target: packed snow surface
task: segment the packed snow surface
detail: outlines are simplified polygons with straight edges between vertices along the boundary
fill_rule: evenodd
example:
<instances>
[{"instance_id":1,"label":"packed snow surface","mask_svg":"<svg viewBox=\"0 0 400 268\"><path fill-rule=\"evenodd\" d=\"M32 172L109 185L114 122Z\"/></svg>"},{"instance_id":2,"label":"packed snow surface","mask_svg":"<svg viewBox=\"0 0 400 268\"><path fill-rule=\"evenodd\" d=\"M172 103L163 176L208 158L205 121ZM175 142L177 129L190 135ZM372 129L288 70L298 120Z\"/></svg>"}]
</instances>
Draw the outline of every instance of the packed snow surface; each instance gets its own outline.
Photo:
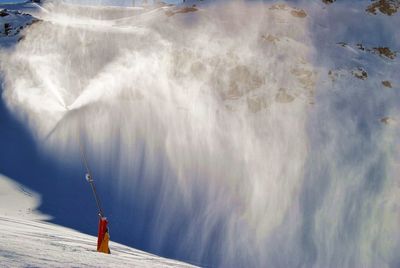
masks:
<instances>
[{"instance_id":1,"label":"packed snow surface","mask_svg":"<svg viewBox=\"0 0 400 268\"><path fill-rule=\"evenodd\" d=\"M193 266L175 261L162 258L117 243L111 242L110 247L112 251L111 255L96 252L97 238L80 232L43 221L46 217L35 210L40 202L40 196L6 177L0 175L0 267L7 267L125 267L193 267Z\"/></svg>"}]
</instances>

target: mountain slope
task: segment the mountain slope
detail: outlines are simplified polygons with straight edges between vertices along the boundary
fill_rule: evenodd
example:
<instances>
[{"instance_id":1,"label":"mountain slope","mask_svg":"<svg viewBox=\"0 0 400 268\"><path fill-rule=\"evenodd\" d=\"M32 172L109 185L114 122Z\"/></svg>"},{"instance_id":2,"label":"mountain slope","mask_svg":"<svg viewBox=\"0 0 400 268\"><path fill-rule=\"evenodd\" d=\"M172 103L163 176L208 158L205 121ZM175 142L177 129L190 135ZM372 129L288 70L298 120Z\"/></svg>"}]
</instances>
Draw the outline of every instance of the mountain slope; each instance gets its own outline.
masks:
<instances>
[{"instance_id":1,"label":"mountain slope","mask_svg":"<svg viewBox=\"0 0 400 268\"><path fill-rule=\"evenodd\" d=\"M48 217L35 211L36 206L40 204L40 199L38 195L7 178L0 175L0 262L2 267L124 267L193 267L190 265L158 257L120 244L111 242L110 247L112 251L111 255L102 254L95 252L97 238L63 227L42 221Z\"/></svg>"}]
</instances>

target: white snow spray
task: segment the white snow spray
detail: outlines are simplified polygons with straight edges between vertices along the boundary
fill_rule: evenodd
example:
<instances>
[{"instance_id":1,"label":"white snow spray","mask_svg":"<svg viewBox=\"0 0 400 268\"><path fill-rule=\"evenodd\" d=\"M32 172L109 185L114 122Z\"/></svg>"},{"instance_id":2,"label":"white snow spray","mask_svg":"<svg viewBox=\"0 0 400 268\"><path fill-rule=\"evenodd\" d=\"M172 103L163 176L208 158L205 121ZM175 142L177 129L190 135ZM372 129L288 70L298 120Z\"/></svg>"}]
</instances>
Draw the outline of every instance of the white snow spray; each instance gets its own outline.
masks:
<instances>
[{"instance_id":1,"label":"white snow spray","mask_svg":"<svg viewBox=\"0 0 400 268\"><path fill-rule=\"evenodd\" d=\"M316 92L319 68L313 61L317 48L313 39L312 16L301 9L284 4L277 5L236 1L190 7L158 6L143 8L89 7L64 4L54 1L44 7L46 11L38 14L41 20L26 31L24 39L11 51L1 54L1 69L4 76L4 98L10 109L27 121L37 140L47 151L65 162L78 157L77 136L80 132L97 174L107 174L98 183L109 188L117 207L125 203L129 219L129 203L140 199L147 207L149 218L135 218L133 224L150 226L145 236L154 252L169 252L176 257L212 267L382 267L395 265L400 240L396 225L399 219L398 190L394 176L399 170L393 145L398 146L395 126L389 130L375 131L367 138L357 126L357 120L349 116L354 111L331 96L339 93L330 91Z\"/></svg>"}]
</instances>

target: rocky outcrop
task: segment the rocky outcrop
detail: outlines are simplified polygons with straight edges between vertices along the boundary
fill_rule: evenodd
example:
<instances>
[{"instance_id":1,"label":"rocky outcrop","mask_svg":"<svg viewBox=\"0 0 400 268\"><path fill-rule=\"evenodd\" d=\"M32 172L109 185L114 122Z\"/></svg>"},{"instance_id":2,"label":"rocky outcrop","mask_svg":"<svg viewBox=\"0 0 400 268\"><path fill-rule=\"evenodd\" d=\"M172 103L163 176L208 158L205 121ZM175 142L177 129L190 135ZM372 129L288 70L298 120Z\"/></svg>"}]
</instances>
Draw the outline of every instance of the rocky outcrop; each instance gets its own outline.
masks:
<instances>
[{"instance_id":1,"label":"rocky outcrop","mask_svg":"<svg viewBox=\"0 0 400 268\"><path fill-rule=\"evenodd\" d=\"M30 15L21 12L12 10L2 9L0 12L0 38L4 38L17 37L18 41L21 37L20 34L23 29L39 20Z\"/></svg>"}]
</instances>

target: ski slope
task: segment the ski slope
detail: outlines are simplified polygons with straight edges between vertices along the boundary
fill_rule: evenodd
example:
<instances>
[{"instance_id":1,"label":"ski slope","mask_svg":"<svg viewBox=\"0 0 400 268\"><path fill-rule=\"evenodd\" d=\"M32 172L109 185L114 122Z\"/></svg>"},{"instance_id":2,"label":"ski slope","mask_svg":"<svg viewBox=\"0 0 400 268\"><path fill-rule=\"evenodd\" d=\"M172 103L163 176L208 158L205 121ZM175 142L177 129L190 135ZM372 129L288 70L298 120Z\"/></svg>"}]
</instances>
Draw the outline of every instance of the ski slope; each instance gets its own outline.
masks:
<instances>
[{"instance_id":1,"label":"ski slope","mask_svg":"<svg viewBox=\"0 0 400 268\"><path fill-rule=\"evenodd\" d=\"M35 209L40 203L40 196L8 178L0 175L0 267L7 267L193 267L193 266L179 262L162 258L116 243L111 242L110 247L112 251L111 255L96 253L96 237L81 233L74 230L43 221L48 216L38 213Z\"/></svg>"},{"instance_id":2,"label":"ski slope","mask_svg":"<svg viewBox=\"0 0 400 268\"><path fill-rule=\"evenodd\" d=\"M194 267L190 265L175 261L166 259L113 242L110 243L112 255L101 254L96 251L97 238L71 229L47 222L52 217L39 213L36 209L41 203L40 195L0 174L0 267ZM17 10L34 8L28 5L9 5L5 7L14 9L1 9L0 26L0 46L5 47L11 46L23 38L21 32L27 26L31 24L36 20L31 16ZM4 23L9 25L7 34L4 30Z\"/></svg>"},{"instance_id":3,"label":"ski slope","mask_svg":"<svg viewBox=\"0 0 400 268\"><path fill-rule=\"evenodd\" d=\"M398 0L374 1L221 1L185 2L184 6L158 6L154 8L126 8L60 4L55 0L32 12L22 11L42 20L15 36L3 36L0 40L22 40L12 49L0 51L0 70L3 81L0 107L0 172L41 194L43 201L38 210L53 216L52 222L87 233L96 231L88 212L93 201L86 191L79 162L76 132L82 133L90 162L111 223L111 239L159 255L212 267L399 267L400 234L398 226L400 215L400 90L400 41ZM17 206L12 210L21 225L35 213ZM0 232L11 226L14 233L18 223L0 222ZM27 249L10 249L13 235L6 240L13 257ZM54 231L56 243L73 235ZM19 129L16 121L28 129L31 140ZM113 262L118 256L118 247L111 245ZM94 266L117 265L100 262L96 253ZM0 22L14 21L14 15L0 17ZM13 120L3 116L2 105L8 109ZM80 257L92 254L93 246L87 246L88 254L76 254ZM34 150L35 145L45 152L40 155ZM67 250L82 249L76 243ZM7 201L8 206L22 202Z\"/></svg>"}]
</instances>

